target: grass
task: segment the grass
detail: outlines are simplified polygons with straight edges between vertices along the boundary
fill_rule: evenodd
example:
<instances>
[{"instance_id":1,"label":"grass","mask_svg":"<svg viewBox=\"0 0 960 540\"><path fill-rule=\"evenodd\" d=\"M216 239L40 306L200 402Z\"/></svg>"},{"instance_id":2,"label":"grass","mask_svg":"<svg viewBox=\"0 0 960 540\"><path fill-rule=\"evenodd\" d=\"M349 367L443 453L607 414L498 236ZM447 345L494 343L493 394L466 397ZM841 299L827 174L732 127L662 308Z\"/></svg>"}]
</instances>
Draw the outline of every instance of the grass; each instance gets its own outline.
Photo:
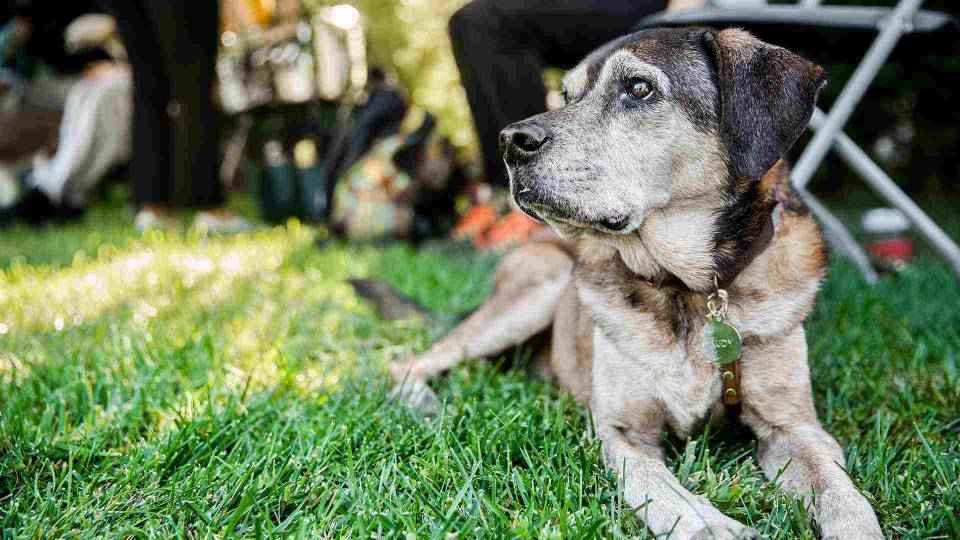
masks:
<instances>
[{"instance_id":1,"label":"grass","mask_svg":"<svg viewBox=\"0 0 960 540\"><path fill-rule=\"evenodd\" d=\"M455 370L435 385L447 408L428 425L385 401L386 361L424 349L437 330L412 323L381 323L342 281L360 275L383 277L442 314L452 315L478 304L488 291L495 259L446 245L417 252L403 246L315 246L316 231L294 224L230 238L207 239L187 234L133 234L123 209L96 208L82 224L43 231L14 230L0 232L0 536L4 538L117 537L146 538L199 537L445 538L460 537L649 537L620 502L615 478L601 468L598 443L585 435L585 412L554 388L529 377L522 366L504 370L480 362ZM846 264L835 263L808 328L816 398L823 422L845 447L850 473L876 509L890 538L960 538L960 291L946 268L926 258L904 273L869 289ZM803 507L769 486L755 464L755 443L719 433L669 443L670 464L685 486L706 496L725 512L777 539L816 538L816 531Z\"/></svg>"}]
</instances>

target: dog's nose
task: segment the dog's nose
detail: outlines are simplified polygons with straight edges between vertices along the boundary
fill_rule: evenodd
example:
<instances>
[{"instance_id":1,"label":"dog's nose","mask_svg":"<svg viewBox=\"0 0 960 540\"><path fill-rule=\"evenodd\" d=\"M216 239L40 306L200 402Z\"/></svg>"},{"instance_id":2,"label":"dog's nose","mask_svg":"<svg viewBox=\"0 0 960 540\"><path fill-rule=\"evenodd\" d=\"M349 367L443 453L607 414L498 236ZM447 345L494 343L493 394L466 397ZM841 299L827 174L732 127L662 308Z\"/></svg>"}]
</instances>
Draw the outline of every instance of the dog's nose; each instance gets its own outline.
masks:
<instances>
[{"instance_id":1,"label":"dog's nose","mask_svg":"<svg viewBox=\"0 0 960 540\"><path fill-rule=\"evenodd\" d=\"M499 135L500 149L506 159L522 159L527 158L539 151L551 138L551 134L545 127L535 123L515 123L503 129Z\"/></svg>"}]
</instances>

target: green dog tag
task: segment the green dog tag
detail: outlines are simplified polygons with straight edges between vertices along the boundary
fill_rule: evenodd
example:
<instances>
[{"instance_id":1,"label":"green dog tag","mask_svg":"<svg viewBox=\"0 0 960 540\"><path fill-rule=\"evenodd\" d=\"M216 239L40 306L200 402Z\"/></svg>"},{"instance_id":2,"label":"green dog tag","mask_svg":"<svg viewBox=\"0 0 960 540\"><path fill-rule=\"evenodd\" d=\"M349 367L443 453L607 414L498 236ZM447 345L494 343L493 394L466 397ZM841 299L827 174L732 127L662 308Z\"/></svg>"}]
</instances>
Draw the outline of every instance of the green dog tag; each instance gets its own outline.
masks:
<instances>
[{"instance_id":1,"label":"green dog tag","mask_svg":"<svg viewBox=\"0 0 960 540\"><path fill-rule=\"evenodd\" d=\"M742 338L735 327L717 318L711 318L707 323L704 329L703 340L703 346L705 357L710 361L719 365L726 365L736 361L740 357L742 345Z\"/></svg>"}]
</instances>

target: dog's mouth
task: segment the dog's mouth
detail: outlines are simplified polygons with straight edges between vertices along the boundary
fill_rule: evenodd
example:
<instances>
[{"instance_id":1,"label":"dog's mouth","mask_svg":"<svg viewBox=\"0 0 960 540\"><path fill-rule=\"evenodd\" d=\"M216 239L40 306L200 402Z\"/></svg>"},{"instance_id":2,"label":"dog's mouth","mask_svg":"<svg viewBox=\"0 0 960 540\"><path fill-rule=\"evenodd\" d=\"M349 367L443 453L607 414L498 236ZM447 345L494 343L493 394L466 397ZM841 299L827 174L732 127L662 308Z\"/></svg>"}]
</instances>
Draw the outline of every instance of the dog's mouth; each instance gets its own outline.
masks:
<instances>
[{"instance_id":1,"label":"dog's mouth","mask_svg":"<svg viewBox=\"0 0 960 540\"><path fill-rule=\"evenodd\" d=\"M555 200L539 191L528 186L511 173L511 190L514 200L522 211L534 219L548 224L555 228L561 228L568 232L580 230L590 230L613 234L625 234L629 232L632 221L628 214L611 213L610 215L596 218L587 218L561 201Z\"/></svg>"}]
</instances>

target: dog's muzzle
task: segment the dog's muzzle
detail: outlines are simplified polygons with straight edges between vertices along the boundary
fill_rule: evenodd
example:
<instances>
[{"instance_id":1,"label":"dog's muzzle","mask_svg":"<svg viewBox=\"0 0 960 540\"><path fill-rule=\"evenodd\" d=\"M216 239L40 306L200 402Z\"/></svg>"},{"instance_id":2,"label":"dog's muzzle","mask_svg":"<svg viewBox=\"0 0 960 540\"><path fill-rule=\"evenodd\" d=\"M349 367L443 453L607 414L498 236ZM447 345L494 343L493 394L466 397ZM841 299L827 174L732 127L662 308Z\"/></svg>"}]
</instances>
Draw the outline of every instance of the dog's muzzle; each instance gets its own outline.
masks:
<instances>
[{"instance_id":1,"label":"dog's muzzle","mask_svg":"<svg viewBox=\"0 0 960 540\"><path fill-rule=\"evenodd\" d=\"M552 196L548 195L536 181L525 177L518 169L523 166L534 167L530 162L548 147L553 139L553 135L549 128L535 121L527 120L509 125L501 131L499 138L500 149L511 177L512 195L518 206L526 213L535 219L550 222L561 222L576 228L591 228L614 233L622 231L630 225L629 216L620 215L599 219L585 219L570 215L562 210L563 206Z\"/></svg>"},{"instance_id":2,"label":"dog's muzzle","mask_svg":"<svg viewBox=\"0 0 960 540\"><path fill-rule=\"evenodd\" d=\"M625 230L630 224L629 216L621 215L597 219L585 219L557 210L563 206L554 201L535 188L526 186L522 179L514 178L512 183L513 197L520 209L533 218L553 225L559 223L578 229L590 228L604 232L617 233Z\"/></svg>"}]
</instances>

